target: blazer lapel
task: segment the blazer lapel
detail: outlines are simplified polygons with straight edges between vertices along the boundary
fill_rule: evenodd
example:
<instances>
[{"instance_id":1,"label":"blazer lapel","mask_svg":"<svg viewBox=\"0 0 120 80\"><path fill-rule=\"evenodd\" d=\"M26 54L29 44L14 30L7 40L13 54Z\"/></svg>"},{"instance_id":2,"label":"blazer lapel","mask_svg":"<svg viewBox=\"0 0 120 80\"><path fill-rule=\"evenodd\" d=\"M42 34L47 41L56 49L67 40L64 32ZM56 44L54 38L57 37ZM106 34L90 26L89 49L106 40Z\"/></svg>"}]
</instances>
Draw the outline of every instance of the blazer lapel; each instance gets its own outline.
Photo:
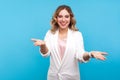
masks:
<instances>
[{"instance_id":1,"label":"blazer lapel","mask_svg":"<svg viewBox=\"0 0 120 80\"><path fill-rule=\"evenodd\" d=\"M58 41L58 32L59 34L58 30L57 30L54 37L55 41L55 45L56 55L58 59L59 64L61 64L61 60L59 52Z\"/></svg>"},{"instance_id":2,"label":"blazer lapel","mask_svg":"<svg viewBox=\"0 0 120 80\"><path fill-rule=\"evenodd\" d=\"M68 29L67 38L66 48L64 54L62 61L62 65L63 64L67 54L68 48L70 43L69 39L70 41L69 37L70 38L71 31L72 30Z\"/></svg>"}]
</instances>

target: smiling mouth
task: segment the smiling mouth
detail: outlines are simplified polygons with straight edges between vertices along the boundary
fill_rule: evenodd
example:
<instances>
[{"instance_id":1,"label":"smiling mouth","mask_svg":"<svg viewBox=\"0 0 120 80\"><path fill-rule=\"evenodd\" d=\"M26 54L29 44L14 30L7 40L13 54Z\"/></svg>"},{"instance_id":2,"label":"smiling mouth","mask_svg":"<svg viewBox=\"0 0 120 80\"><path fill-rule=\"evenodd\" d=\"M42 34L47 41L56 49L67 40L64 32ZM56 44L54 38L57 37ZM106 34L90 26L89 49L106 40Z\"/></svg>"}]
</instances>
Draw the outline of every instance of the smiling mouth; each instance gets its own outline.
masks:
<instances>
[{"instance_id":1,"label":"smiling mouth","mask_svg":"<svg viewBox=\"0 0 120 80\"><path fill-rule=\"evenodd\" d=\"M68 23L59 23L63 26L64 26Z\"/></svg>"}]
</instances>

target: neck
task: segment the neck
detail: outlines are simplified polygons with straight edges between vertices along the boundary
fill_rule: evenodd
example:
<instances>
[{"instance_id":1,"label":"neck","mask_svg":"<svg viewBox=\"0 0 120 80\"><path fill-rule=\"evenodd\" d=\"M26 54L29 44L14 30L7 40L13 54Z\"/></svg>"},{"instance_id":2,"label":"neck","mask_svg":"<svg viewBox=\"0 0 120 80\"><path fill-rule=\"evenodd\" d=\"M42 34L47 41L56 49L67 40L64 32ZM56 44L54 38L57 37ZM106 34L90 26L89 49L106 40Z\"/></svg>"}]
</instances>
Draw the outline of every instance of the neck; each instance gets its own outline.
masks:
<instances>
[{"instance_id":1,"label":"neck","mask_svg":"<svg viewBox=\"0 0 120 80\"><path fill-rule=\"evenodd\" d=\"M68 28L62 29L60 27L59 32L61 34L66 34L68 30Z\"/></svg>"}]
</instances>

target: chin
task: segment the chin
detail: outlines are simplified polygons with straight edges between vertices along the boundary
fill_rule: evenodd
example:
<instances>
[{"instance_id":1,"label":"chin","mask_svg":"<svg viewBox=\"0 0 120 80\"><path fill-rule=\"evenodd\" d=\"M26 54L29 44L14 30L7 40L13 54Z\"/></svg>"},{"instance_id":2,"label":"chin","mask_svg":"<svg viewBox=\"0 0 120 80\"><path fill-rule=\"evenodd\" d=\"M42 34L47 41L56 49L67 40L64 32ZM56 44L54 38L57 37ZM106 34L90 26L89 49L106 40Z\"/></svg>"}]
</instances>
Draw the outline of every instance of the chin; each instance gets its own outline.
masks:
<instances>
[{"instance_id":1,"label":"chin","mask_svg":"<svg viewBox=\"0 0 120 80\"><path fill-rule=\"evenodd\" d=\"M67 29L69 27L59 27L62 29Z\"/></svg>"},{"instance_id":2,"label":"chin","mask_svg":"<svg viewBox=\"0 0 120 80\"><path fill-rule=\"evenodd\" d=\"M59 28L64 29L68 28L68 26L62 26Z\"/></svg>"}]
</instances>

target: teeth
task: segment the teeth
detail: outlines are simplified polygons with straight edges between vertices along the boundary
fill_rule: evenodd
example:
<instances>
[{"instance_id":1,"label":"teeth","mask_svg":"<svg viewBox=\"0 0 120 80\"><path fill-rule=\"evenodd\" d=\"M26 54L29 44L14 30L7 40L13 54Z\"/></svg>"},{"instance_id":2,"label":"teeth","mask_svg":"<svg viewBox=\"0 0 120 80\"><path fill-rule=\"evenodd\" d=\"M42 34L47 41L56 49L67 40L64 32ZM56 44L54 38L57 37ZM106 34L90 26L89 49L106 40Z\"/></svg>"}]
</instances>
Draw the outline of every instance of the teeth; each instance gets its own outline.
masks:
<instances>
[{"instance_id":1,"label":"teeth","mask_svg":"<svg viewBox=\"0 0 120 80\"><path fill-rule=\"evenodd\" d=\"M66 23L61 23L61 25L66 25Z\"/></svg>"},{"instance_id":2,"label":"teeth","mask_svg":"<svg viewBox=\"0 0 120 80\"><path fill-rule=\"evenodd\" d=\"M64 25L66 24L61 24Z\"/></svg>"},{"instance_id":3,"label":"teeth","mask_svg":"<svg viewBox=\"0 0 120 80\"><path fill-rule=\"evenodd\" d=\"M60 25L65 26L67 24L62 24Z\"/></svg>"}]
</instances>

